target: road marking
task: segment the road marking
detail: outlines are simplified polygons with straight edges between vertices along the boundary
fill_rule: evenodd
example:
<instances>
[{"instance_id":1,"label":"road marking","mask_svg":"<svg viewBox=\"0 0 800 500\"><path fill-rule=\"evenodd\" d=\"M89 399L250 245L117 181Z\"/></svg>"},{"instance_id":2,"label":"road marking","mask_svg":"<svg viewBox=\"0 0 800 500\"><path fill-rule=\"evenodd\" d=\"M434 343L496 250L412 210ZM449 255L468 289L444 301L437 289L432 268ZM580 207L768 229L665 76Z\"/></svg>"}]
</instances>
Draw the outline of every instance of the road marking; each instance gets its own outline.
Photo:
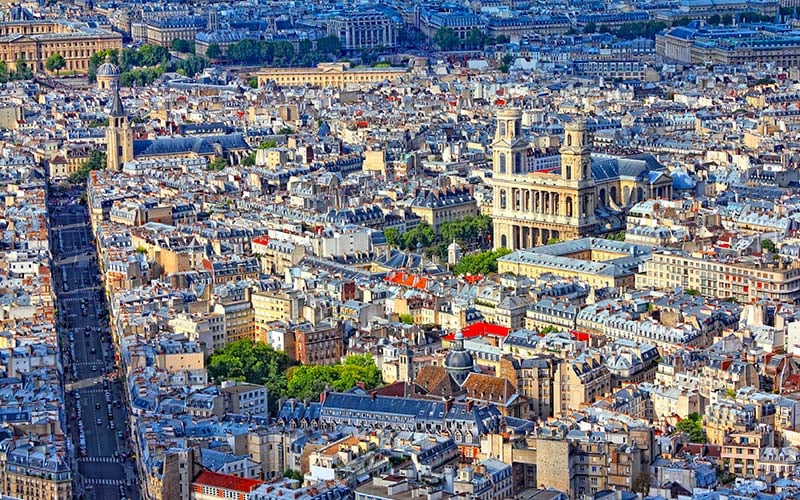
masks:
<instances>
[{"instance_id":1,"label":"road marking","mask_svg":"<svg viewBox=\"0 0 800 500\"><path fill-rule=\"evenodd\" d=\"M122 486L126 484L126 481L123 479L115 479L93 478L88 478L84 477L84 484L101 485L113 485Z\"/></svg>"},{"instance_id":2,"label":"road marking","mask_svg":"<svg viewBox=\"0 0 800 500\"><path fill-rule=\"evenodd\" d=\"M84 457L78 458L78 462L92 462L113 463L121 463L120 460L113 457L103 456L97 457Z\"/></svg>"}]
</instances>

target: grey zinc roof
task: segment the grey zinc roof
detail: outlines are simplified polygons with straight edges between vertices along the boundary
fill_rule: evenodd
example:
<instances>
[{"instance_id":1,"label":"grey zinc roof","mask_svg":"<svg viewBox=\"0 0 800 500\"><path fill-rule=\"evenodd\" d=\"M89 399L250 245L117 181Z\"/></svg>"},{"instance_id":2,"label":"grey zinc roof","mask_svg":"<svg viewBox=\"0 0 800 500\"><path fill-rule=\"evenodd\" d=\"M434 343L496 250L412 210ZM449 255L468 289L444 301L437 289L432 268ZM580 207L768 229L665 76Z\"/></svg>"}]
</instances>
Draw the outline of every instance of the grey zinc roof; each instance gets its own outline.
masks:
<instances>
[{"instance_id":1,"label":"grey zinc roof","mask_svg":"<svg viewBox=\"0 0 800 500\"><path fill-rule=\"evenodd\" d=\"M138 140L134 141L134 156L160 156L185 153L191 152L199 154L211 154L215 152L214 145L219 144L224 150L239 149L249 149L249 145L245 141L241 133L234 133L225 135L204 137L193 137L185 138L181 137L169 138L162 138L151 140Z\"/></svg>"}]
</instances>

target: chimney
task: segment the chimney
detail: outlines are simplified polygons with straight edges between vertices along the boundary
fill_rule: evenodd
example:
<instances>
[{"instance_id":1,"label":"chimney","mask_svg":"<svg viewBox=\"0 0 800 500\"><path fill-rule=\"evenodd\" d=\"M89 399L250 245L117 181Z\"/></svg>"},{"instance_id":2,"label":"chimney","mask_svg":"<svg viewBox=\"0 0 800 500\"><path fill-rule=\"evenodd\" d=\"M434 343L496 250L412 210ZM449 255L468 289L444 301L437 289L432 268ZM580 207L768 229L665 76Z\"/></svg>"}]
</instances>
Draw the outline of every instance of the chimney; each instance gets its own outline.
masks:
<instances>
[{"instance_id":1,"label":"chimney","mask_svg":"<svg viewBox=\"0 0 800 500\"><path fill-rule=\"evenodd\" d=\"M322 392L321 391L320 398L320 403L322 403L324 404L326 397L327 394L327 390L326 390Z\"/></svg>"},{"instance_id":2,"label":"chimney","mask_svg":"<svg viewBox=\"0 0 800 500\"><path fill-rule=\"evenodd\" d=\"M452 405L452 401L451 399L447 399L446 401L445 399L445 406L446 412L449 412L451 409Z\"/></svg>"},{"instance_id":3,"label":"chimney","mask_svg":"<svg viewBox=\"0 0 800 500\"><path fill-rule=\"evenodd\" d=\"M466 410L469 414L470 413L472 412L473 402L471 401L467 401L466 404Z\"/></svg>"},{"instance_id":4,"label":"chimney","mask_svg":"<svg viewBox=\"0 0 800 500\"><path fill-rule=\"evenodd\" d=\"M372 391L370 394L372 402L376 400L376 391Z\"/></svg>"}]
</instances>

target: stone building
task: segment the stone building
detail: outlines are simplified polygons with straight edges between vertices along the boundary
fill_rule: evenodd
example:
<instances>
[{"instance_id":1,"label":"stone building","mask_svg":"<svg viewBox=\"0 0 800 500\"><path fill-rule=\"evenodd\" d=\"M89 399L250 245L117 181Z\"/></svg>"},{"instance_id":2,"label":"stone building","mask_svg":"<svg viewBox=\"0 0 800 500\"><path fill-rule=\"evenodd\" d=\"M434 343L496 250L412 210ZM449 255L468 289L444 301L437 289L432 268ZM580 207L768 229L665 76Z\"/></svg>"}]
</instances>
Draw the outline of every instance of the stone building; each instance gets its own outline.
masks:
<instances>
[{"instance_id":1,"label":"stone building","mask_svg":"<svg viewBox=\"0 0 800 500\"><path fill-rule=\"evenodd\" d=\"M493 197L494 245L514 250L542 245L553 240L567 240L616 231L624 228L625 210L633 203L653 197L671 198L672 182L664 167L648 154L629 157L592 156L592 144L585 120L579 119L566 124L564 141L560 151L560 166L531 172L526 159L529 146L522 133L522 114L519 109L509 108L498 111L495 139L493 143L493 172L494 192Z\"/></svg>"},{"instance_id":2,"label":"stone building","mask_svg":"<svg viewBox=\"0 0 800 500\"><path fill-rule=\"evenodd\" d=\"M60 54L65 60L63 71L88 72L90 56L99 51L109 49L122 50L122 35L109 30L92 27L84 23L60 19L58 20L24 20L0 22L0 59L7 64L9 71L16 71L17 61L24 61L33 71L44 71L47 58L56 53Z\"/></svg>"}]
</instances>

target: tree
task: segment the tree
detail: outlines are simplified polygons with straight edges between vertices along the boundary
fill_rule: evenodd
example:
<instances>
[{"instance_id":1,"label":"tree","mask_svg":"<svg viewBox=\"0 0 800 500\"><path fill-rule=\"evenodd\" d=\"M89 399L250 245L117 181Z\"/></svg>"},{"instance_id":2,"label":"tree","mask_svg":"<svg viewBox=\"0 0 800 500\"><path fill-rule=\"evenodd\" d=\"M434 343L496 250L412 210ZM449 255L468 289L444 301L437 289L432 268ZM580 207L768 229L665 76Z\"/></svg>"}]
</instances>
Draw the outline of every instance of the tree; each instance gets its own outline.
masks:
<instances>
[{"instance_id":1,"label":"tree","mask_svg":"<svg viewBox=\"0 0 800 500\"><path fill-rule=\"evenodd\" d=\"M676 19L672 22L672 26L675 27L682 26L686 26L691 23L693 19L689 17L681 17Z\"/></svg>"},{"instance_id":2,"label":"tree","mask_svg":"<svg viewBox=\"0 0 800 500\"><path fill-rule=\"evenodd\" d=\"M400 322L407 325L413 325L414 323L414 319L412 315L410 314L400 314L399 317Z\"/></svg>"},{"instance_id":3,"label":"tree","mask_svg":"<svg viewBox=\"0 0 800 500\"><path fill-rule=\"evenodd\" d=\"M721 24L727 26L732 24L733 20L732 15L730 14L723 14L721 17Z\"/></svg>"},{"instance_id":4,"label":"tree","mask_svg":"<svg viewBox=\"0 0 800 500\"><path fill-rule=\"evenodd\" d=\"M219 45L215 43L211 43L207 48L205 54L208 58L212 59L216 59L222 56L221 50Z\"/></svg>"},{"instance_id":5,"label":"tree","mask_svg":"<svg viewBox=\"0 0 800 500\"><path fill-rule=\"evenodd\" d=\"M172 41L171 45L172 49L178 52L185 53L194 53L194 43L183 39L176 38Z\"/></svg>"},{"instance_id":6,"label":"tree","mask_svg":"<svg viewBox=\"0 0 800 500\"><path fill-rule=\"evenodd\" d=\"M650 488L652 480L649 472L645 470L639 473L634 480L631 490L632 492L641 494L643 498L649 495Z\"/></svg>"},{"instance_id":7,"label":"tree","mask_svg":"<svg viewBox=\"0 0 800 500\"><path fill-rule=\"evenodd\" d=\"M243 158L241 162L242 166L254 166L255 164L256 157L256 153L257 152L253 151L245 157Z\"/></svg>"},{"instance_id":8,"label":"tree","mask_svg":"<svg viewBox=\"0 0 800 500\"><path fill-rule=\"evenodd\" d=\"M511 250L504 248L500 248L496 250L489 250L464 256L454 268L453 271L455 275L484 275L496 272L498 268L497 264L497 260L502 257L511 253Z\"/></svg>"},{"instance_id":9,"label":"tree","mask_svg":"<svg viewBox=\"0 0 800 500\"><path fill-rule=\"evenodd\" d=\"M350 389L360 382L364 384L367 389L375 388L383 382L379 370L370 354L348 356L344 363L332 365L302 365L294 367L287 371L287 396L302 399L311 398L316 399L328 386L337 391L345 391Z\"/></svg>"},{"instance_id":10,"label":"tree","mask_svg":"<svg viewBox=\"0 0 800 500\"><path fill-rule=\"evenodd\" d=\"M277 144L275 140L270 139L268 140L262 141L259 145L259 149L269 149L276 148Z\"/></svg>"},{"instance_id":11,"label":"tree","mask_svg":"<svg viewBox=\"0 0 800 500\"><path fill-rule=\"evenodd\" d=\"M216 158L210 162L206 168L210 171L220 171L225 169L228 165L227 161L223 158Z\"/></svg>"},{"instance_id":12,"label":"tree","mask_svg":"<svg viewBox=\"0 0 800 500\"><path fill-rule=\"evenodd\" d=\"M719 25L721 22L721 18L719 14L714 14L708 17L707 23L711 25Z\"/></svg>"},{"instance_id":13,"label":"tree","mask_svg":"<svg viewBox=\"0 0 800 500\"><path fill-rule=\"evenodd\" d=\"M88 179L90 171L99 170L106 168L106 154L104 150L92 150L87 160L74 172L68 177L68 181L73 184L85 184Z\"/></svg>"},{"instance_id":14,"label":"tree","mask_svg":"<svg viewBox=\"0 0 800 500\"><path fill-rule=\"evenodd\" d=\"M592 22L589 22L585 24L583 29L583 33L587 34L591 34L597 32L597 27L596 23Z\"/></svg>"},{"instance_id":15,"label":"tree","mask_svg":"<svg viewBox=\"0 0 800 500\"><path fill-rule=\"evenodd\" d=\"M776 246L774 242L770 239L766 238L761 240L761 244L760 245L762 250L772 253L776 253Z\"/></svg>"},{"instance_id":16,"label":"tree","mask_svg":"<svg viewBox=\"0 0 800 500\"><path fill-rule=\"evenodd\" d=\"M483 33L477 28L473 28L467 33L466 40L466 45L471 48L475 49L482 48L485 42L485 37Z\"/></svg>"},{"instance_id":17,"label":"tree","mask_svg":"<svg viewBox=\"0 0 800 500\"><path fill-rule=\"evenodd\" d=\"M10 77L7 64L5 61L0 60L0 83L6 83L9 81Z\"/></svg>"},{"instance_id":18,"label":"tree","mask_svg":"<svg viewBox=\"0 0 800 500\"><path fill-rule=\"evenodd\" d=\"M209 374L214 382L219 383L225 380L236 380L266 386L269 393L269 402L274 409L277 405L277 401L286 393L286 378L285 373L292 363L284 352L275 350L266 344L246 339L233 342L214 352L209 358L206 365Z\"/></svg>"},{"instance_id":19,"label":"tree","mask_svg":"<svg viewBox=\"0 0 800 500\"><path fill-rule=\"evenodd\" d=\"M700 291L696 289L694 289L688 288L690 289L686 289L685 292L687 295L694 296L698 296L700 295Z\"/></svg>"},{"instance_id":20,"label":"tree","mask_svg":"<svg viewBox=\"0 0 800 500\"><path fill-rule=\"evenodd\" d=\"M258 79L255 77L249 77L247 81L248 86L253 89L258 89L259 85L258 84Z\"/></svg>"},{"instance_id":21,"label":"tree","mask_svg":"<svg viewBox=\"0 0 800 500\"><path fill-rule=\"evenodd\" d=\"M460 45L461 41L457 33L452 28L442 27L435 32L434 39L435 43L444 51L451 51L457 49Z\"/></svg>"},{"instance_id":22,"label":"tree","mask_svg":"<svg viewBox=\"0 0 800 500\"><path fill-rule=\"evenodd\" d=\"M16 69L13 76L13 79L20 80L28 80L33 78L33 72L24 60L18 59L16 62Z\"/></svg>"},{"instance_id":23,"label":"tree","mask_svg":"<svg viewBox=\"0 0 800 500\"><path fill-rule=\"evenodd\" d=\"M508 73L510 69L510 66L514 59L514 57L510 54L506 54L502 57L501 61L501 65L500 63L499 70L503 73Z\"/></svg>"},{"instance_id":24,"label":"tree","mask_svg":"<svg viewBox=\"0 0 800 500\"><path fill-rule=\"evenodd\" d=\"M281 128L278 132L279 135L291 135L295 133L294 129L288 126L286 126Z\"/></svg>"},{"instance_id":25,"label":"tree","mask_svg":"<svg viewBox=\"0 0 800 500\"><path fill-rule=\"evenodd\" d=\"M424 221L410 231L406 231L400 238L402 243L401 247L410 250L416 250L417 246L427 247L435 240L435 234L432 227Z\"/></svg>"},{"instance_id":26,"label":"tree","mask_svg":"<svg viewBox=\"0 0 800 500\"><path fill-rule=\"evenodd\" d=\"M317 40L317 46L316 44L317 51L323 54L339 54L341 50L341 42L339 38L333 35L329 36L323 37Z\"/></svg>"},{"instance_id":27,"label":"tree","mask_svg":"<svg viewBox=\"0 0 800 500\"><path fill-rule=\"evenodd\" d=\"M508 36L503 34L499 35L495 38L495 43L498 44L506 44L510 42L510 40Z\"/></svg>"},{"instance_id":28,"label":"tree","mask_svg":"<svg viewBox=\"0 0 800 500\"><path fill-rule=\"evenodd\" d=\"M697 413L690 413L686 418L679 421L676 425L676 430L686 434L692 443L703 443L707 442L707 437L702 425L702 417Z\"/></svg>"},{"instance_id":29,"label":"tree","mask_svg":"<svg viewBox=\"0 0 800 500\"><path fill-rule=\"evenodd\" d=\"M57 52L52 54L46 59L45 66L48 71L55 71L58 76L61 70L66 66L66 62L64 58L60 53Z\"/></svg>"},{"instance_id":30,"label":"tree","mask_svg":"<svg viewBox=\"0 0 800 500\"><path fill-rule=\"evenodd\" d=\"M561 242L561 240L557 238L551 238L553 237L549 238L548 239L545 244L548 245L553 245Z\"/></svg>"},{"instance_id":31,"label":"tree","mask_svg":"<svg viewBox=\"0 0 800 500\"><path fill-rule=\"evenodd\" d=\"M384 235L386 239L387 245L390 247L398 247L400 243L400 236L399 231L396 227L391 227L384 230Z\"/></svg>"},{"instance_id":32,"label":"tree","mask_svg":"<svg viewBox=\"0 0 800 500\"><path fill-rule=\"evenodd\" d=\"M304 479L302 472L296 470L290 469L286 469L284 472L283 477L291 479L302 482Z\"/></svg>"}]
</instances>

